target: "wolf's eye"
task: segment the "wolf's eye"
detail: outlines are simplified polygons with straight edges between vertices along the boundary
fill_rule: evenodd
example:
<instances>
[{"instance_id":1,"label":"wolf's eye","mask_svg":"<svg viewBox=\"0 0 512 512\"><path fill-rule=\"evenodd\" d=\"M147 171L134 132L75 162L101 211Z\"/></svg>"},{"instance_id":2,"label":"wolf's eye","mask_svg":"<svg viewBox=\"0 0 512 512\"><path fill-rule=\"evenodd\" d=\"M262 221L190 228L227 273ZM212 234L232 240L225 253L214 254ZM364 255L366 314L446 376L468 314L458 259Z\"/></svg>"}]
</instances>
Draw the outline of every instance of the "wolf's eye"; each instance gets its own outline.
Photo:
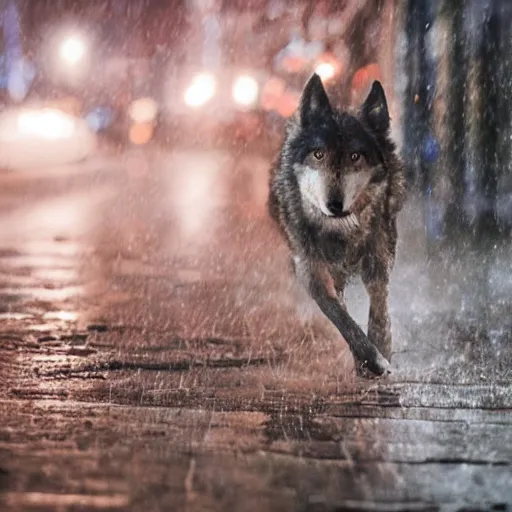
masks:
<instances>
[{"instance_id":1,"label":"wolf's eye","mask_svg":"<svg viewBox=\"0 0 512 512\"><path fill-rule=\"evenodd\" d=\"M353 152L350 157L352 162L357 162L360 158L361 154L357 152Z\"/></svg>"},{"instance_id":2,"label":"wolf's eye","mask_svg":"<svg viewBox=\"0 0 512 512\"><path fill-rule=\"evenodd\" d=\"M313 152L313 156L318 160L322 160L324 158L325 154L323 150L319 149L318 149Z\"/></svg>"}]
</instances>

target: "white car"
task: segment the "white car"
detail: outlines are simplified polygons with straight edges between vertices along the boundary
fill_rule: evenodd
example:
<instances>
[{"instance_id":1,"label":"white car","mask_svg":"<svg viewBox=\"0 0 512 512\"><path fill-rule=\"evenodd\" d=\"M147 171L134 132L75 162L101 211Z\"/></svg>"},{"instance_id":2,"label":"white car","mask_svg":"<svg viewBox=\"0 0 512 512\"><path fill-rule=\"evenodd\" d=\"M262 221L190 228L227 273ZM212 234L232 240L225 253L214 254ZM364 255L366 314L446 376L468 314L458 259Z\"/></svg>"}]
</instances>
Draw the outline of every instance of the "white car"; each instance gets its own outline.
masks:
<instances>
[{"instance_id":1,"label":"white car","mask_svg":"<svg viewBox=\"0 0 512 512\"><path fill-rule=\"evenodd\" d=\"M96 146L96 138L84 120L57 109L44 107L25 107L6 110L0 114L0 167L10 169L22 169L60 165L78 162L85 159L92 154Z\"/></svg>"}]
</instances>

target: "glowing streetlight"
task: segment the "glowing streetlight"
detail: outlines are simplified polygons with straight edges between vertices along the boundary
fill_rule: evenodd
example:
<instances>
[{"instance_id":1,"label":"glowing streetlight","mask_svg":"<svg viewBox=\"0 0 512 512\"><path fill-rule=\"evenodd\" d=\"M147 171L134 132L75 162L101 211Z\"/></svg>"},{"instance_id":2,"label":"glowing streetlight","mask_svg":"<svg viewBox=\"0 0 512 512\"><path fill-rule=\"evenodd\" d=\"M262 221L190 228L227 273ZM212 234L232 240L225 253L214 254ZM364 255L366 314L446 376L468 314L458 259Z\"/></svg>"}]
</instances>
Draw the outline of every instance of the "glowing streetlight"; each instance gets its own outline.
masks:
<instances>
[{"instance_id":1,"label":"glowing streetlight","mask_svg":"<svg viewBox=\"0 0 512 512\"><path fill-rule=\"evenodd\" d=\"M80 37L76 36L69 36L61 43L59 52L61 57L66 63L70 65L74 65L81 61L84 57L86 52L86 44Z\"/></svg>"}]
</instances>

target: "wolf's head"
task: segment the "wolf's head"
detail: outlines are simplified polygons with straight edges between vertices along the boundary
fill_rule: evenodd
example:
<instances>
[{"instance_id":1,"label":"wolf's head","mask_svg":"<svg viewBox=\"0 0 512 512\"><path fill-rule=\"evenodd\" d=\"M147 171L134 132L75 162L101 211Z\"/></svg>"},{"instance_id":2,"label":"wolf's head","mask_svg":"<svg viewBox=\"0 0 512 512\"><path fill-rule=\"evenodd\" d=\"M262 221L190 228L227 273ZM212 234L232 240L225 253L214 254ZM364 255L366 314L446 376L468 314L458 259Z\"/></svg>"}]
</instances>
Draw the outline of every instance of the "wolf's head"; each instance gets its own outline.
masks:
<instances>
[{"instance_id":1,"label":"wolf's head","mask_svg":"<svg viewBox=\"0 0 512 512\"><path fill-rule=\"evenodd\" d=\"M384 90L379 82L374 82L369 95L361 107L359 113L355 115L333 109L318 75L314 74L304 88L298 110L288 128L286 150L298 182L305 211L314 216L324 216L346 218L348 227L352 224L348 221L354 218L352 208L357 197L370 183L377 185L381 182L384 189L387 175L384 156L391 146L388 139L389 125L389 115Z\"/></svg>"}]
</instances>

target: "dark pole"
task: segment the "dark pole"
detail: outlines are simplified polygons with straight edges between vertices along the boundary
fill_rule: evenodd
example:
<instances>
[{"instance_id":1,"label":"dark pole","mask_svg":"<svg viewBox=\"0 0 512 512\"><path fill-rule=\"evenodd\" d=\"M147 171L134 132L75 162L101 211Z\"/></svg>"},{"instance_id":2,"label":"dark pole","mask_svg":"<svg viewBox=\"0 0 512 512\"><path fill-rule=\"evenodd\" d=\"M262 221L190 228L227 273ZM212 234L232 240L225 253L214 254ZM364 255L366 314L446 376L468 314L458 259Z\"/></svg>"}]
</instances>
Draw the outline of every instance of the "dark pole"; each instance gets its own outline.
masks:
<instances>
[{"instance_id":1,"label":"dark pole","mask_svg":"<svg viewBox=\"0 0 512 512\"><path fill-rule=\"evenodd\" d=\"M465 38L464 23L464 0L446 0L444 13L450 21L452 42L451 53L449 61L451 85L448 94L448 114L446 120L449 126L448 135L450 139L445 141L446 161L448 167L445 171L448 175L452 190L451 201L447 206L445 217L445 235L449 238L455 238L459 236L465 225L464 208L466 189L464 174L466 169L466 122L464 112L467 99L467 48L468 42Z\"/></svg>"},{"instance_id":2,"label":"dark pole","mask_svg":"<svg viewBox=\"0 0 512 512\"><path fill-rule=\"evenodd\" d=\"M497 208L498 192L498 186L501 175L506 171L510 156L505 150L508 146L505 135L510 133L510 118L511 98L504 95L510 77L504 72L507 65L508 54L504 52L503 46L506 42L503 36L505 27L510 26L510 18L505 20L502 0L494 0L488 13L483 22L483 33L478 58L480 62L479 87L482 97L481 127L479 131L478 150L481 164L477 170L477 185L480 192L481 210L474 224L474 238L477 245L495 242L499 237L501 231ZM508 28L508 37L511 30Z\"/></svg>"}]
</instances>

